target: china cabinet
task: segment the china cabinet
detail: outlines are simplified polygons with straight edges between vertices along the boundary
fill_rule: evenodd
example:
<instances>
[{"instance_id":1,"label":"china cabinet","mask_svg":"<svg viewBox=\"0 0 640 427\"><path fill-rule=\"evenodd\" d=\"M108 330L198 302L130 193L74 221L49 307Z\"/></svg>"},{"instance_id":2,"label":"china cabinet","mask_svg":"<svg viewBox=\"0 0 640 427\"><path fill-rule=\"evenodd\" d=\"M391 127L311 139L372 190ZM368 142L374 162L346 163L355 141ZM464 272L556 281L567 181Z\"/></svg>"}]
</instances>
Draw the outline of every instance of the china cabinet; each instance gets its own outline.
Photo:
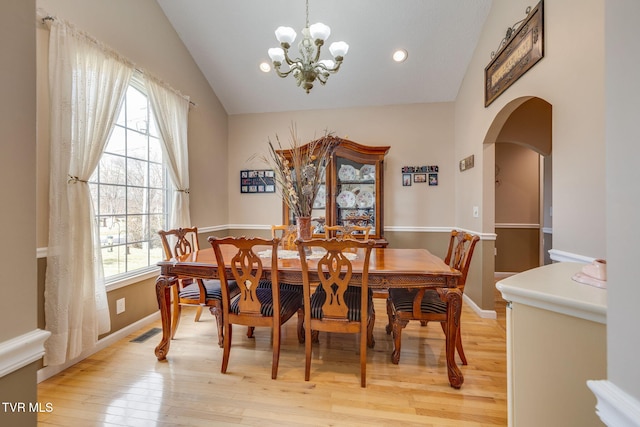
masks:
<instances>
[{"instance_id":1,"label":"china cabinet","mask_svg":"<svg viewBox=\"0 0 640 427\"><path fill-rule=\"evenodd\" d=\"M336 148L325 168L323 181L320 187L313 206L312 223L314 237L323 238L325 225L362 226L371 226L370 238L377 240L377 246L385 247L387 243L383 236L384 226L384 159L390 148L389 146L365 146L349 140L336 137ZM283 219L285 224L295 224L295 218L283 202ZM291 150L282 150L282 154L291 160ZM309 143L299 148L307 151Z\"/></svg>"}]
</instances>

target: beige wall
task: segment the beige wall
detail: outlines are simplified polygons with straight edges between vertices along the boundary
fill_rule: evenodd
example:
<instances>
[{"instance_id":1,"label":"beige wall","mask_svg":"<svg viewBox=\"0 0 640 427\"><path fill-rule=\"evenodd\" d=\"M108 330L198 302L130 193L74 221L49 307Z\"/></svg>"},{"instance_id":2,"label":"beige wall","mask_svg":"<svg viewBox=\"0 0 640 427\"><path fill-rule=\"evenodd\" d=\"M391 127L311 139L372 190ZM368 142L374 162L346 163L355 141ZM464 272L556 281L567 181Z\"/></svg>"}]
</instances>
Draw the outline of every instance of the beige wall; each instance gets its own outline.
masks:
<instances>
[{"instance_id":1,"label":"beige wall","mask_svg":"<svg viewBox=\"0 0 640 427\"><path fill-rule=\"evenodd\" d=\"M539 161L540 156L532 150L515 144L496 144L495 156L496 170L495 201L495 223L528 224L539 224L540 220L539 195L540 174Z\"/></svg>"},{"instance_id":2,"label":"beige wall","mask_svg":"<svg viewBox=\"0 0 640 427\"><path fill-rule=\"evenodd\" d=\"M227 223L226 197L227 175L226 171L227 151L227 115L214 93L160 8L154 0L116 0L87 2L83 0L37 0L37 7L47 14L64 19L115 50L136 64L138 68L145 69L191 99L197 106L191 108L189 114L189 148L191 216L193 224L221 225ZM48 234L48 98L47 69L48 29L42 25L37 29L38 87L38 118L40 125L38 129L38 247L47 247Z\"/></svg>"},{"instance_id":3,"label":"beige wall","mask_svg":"<svg viewBox=\"0 0 640 427\"><path fill-rule=\"evenodd\" d=\"M381 146L390 144L391 148L385 159L384 211L385 227L450 227L455 224L451 213L454 209L454 182L455 164L453 154L453 103L441 103L334 110L314 110L266 114L232 115L229 120L229 218L233 225L266 225L282 222L282 202L276 194L240 194L239 177L241 169L266 167L258 159L248 163L249 158L256 153L266 154L268 137L274 140L277 134L285 147L289 147L291 123L295 123L301 141L307 141L319 136L327 129L336 135L366 145ZM415 184L409 187L402 187L401 167L414 165L439 165L439 185Z\"/></svg>"},{"instance_id":4,"label":"beige wall","mask_svg":"<svg viewBox=\"0 0 640 427\"><path fill-rule=\"evenodd\" d=\"M0 27L0 44L2 52L13 58L2 66L0 84L3 101L0 105L0 128L2 132L2 142L0 146L0 179L2 183L2 208L0 212L3 228L3 239L6 244L0 245L0 265L4 272L18 273L20 278L19 295L16 299L16 281L5 275L0 284L0 318L3 324L13 324L13 328L0 328L0 342L33 330L36 326L36 310L29 302L35 299L36 270L35 247L35 177L33 173L36 163L35 114L36 94L34 85L35 77L35 46L32 15L34 11L33 4L22 6L20 1L11 1L3 7L3 23Z\"/></svg>"},{"instance_id":5,"label":"beige wall","mask_svg":"<svg viewBox=\"0 0 640 427\"><path fill-rule=\"evenodd\" d=\"M605 228L604 224L605 204L592 202L604 200L604 19L604 4L603 0L579 1L547 1L544 5L545 57L488 107L484 108L483 78L484 70L490 59L490 52L495 50L507 27L524 16L524 11L531 3L526 0L495 0L456 102L455 125L456 159L476 153L476 163L484 166L456 176L456 224L466 228L492 231L494 222L494 201L493 186L487 185L489 175L493 175L494 166L492 150L486 150L483 144L488 128L500 110L509 102L520 97L537 96L552 104L553 200L554 249L591 257L604 257ZM471 206L475 203L482 205L482 217L478 220L471 217Z\"/></svg>"},{"instance_id":6,"label":"beige wall","mask_svg":"<svg viewBox=\"0 0 640 427\"><path fill-rule=\"evenodd\" d=\"M37 326L37 311L35 306L37 282L35 251L36 235L35 231L36 213L35 199L36 133L36 89L34 83L36 74L34 21L35 5L33 1L11 0L0 3L0 14L2 21L0 28L0 50L3 54L3 64L0 68L0 92L3 96L0 105L0 128L2 132L2 141L0 145L0 178L3 204L0 210L0 220L3 225L3 244L0 248L0 267L5 274L0 281L0 341L4 356L2 361L5 368L13 352L15 357L28 348L23 338L19 344L9 345L8 341L34 331ZM36 363L31 363L0 378L0 402L36 402ZM25 426L36 425L36 413L12 413L1 408L0 413L0 425Z\"/></svg>"}]
</instances>

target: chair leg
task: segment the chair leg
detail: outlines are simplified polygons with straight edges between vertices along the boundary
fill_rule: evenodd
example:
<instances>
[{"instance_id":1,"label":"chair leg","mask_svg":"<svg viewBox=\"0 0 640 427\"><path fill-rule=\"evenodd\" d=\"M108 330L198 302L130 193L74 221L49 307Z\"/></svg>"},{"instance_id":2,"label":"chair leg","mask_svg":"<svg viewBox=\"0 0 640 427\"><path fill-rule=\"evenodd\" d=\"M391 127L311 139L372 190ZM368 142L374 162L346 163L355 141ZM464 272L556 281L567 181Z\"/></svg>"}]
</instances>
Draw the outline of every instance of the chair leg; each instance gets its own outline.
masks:
<instances>
[{"instance_id":1,"label":"chair leg","mask_svg":"<svg viewBox=\"0 0 640 427\"><path fill-rule=\"evenodd\" d=\"M217 326L218 334L218 344L220 348L223 348L224 332L224 324L222 308L221 307L211 306L210 309L211 314L215 316Z\"/></svg>"},{"instance_id":2,"label":"chair leg","mask_svg":"<svg viewBox=\"0 0 640 427\"><path fill-rule=\"evenodd\" d=\"M367 325L367 346L370 348L374 348L375 344L375 340L373 334L373 332L375 324L375 312L373 312L369 318Z\"/></svg>"},{"instance_id":3,"label":"chair leg","mask_svg":"<svg viewBox=\"0 0 640 427\"><path fill-rule=\"evenodd\" d=\"M197 307L196 313L195 317L194 322L199 322L202 312L202 307L201 305Z\"/></svg>"},{"instance_id":4,"label":"chair leg","mask_svg":"<svg viewBox=\"0 0 640 427\"><path fill-rule=\"evenodd\" d=\"M360 335L360 356L361 378L361 387L366 387L366 370L367 354L368 336L364 336L364 331L362 331ZM366 325L367 331L371 322L371 317Z\"/></svg>"},{"instance_id":5,"label":"chair leg","mask_svg":"<svg viewBox=\"0 0 640 427\"><path fill-rule=\"evenodd\" d=\"M388 317L388 323L385 328L387 335L391 334L394 316L393 311L394 313L393 304L389 297L386 302L387 313Z\"/></svg>"},{"instance_id":6,"label":"chair leg","mask_svg":"<svg viewBox=\"0 0 640 427\"><path fill-rule=\"evenodd\" d=\"M272 379L276 379L278 370L280 349L280 339L281 329L280 325L273 325L273 343L272 348L273 346L272 367Z\"/></svg>"},{"instance_id":7,"label":"chair leg","mask_svg":"<svg viewBox=\"0 0 640 427\"><path fill-rule=\"evenodd\" d=\"M178 296L175 294L172 303L172 312L171 327L172 325L171 332L171 339L174 339L180 320L181 316L181 306L178 301Z\"/></svg>"},{"instance_id":8,"label":"chair leg","mask_svg":"<svg viewBox=\"0 0 640 427\"><path fill-rule=\"evenodd\" d=\"M226 373L228 365L229 358L232 339L232 325L226 322L225 321L224 328L223 353L221 369L221 373Z\"/></svg>"},{"instance_id":9,"label":"chair leg","mask_svg":"<svg viewBox=\"0 0 640 427\"><path fill-rule=\"evenodd\" d=\"M466 356L463 350L461 335L461 329L459 325L457 332L456 339L456 348L463 365L468 365L467 361ZM446 322L441 322L442 328L446 335Z\"/></svg>"},{"instance_id":10,"label":"chair leg","mask_svg":"<svg viewBox=\"0 0 640 427\"><path fill-rule=\"evenodd\" d=\"M303 344L305 340L304 325L304 312L301 308L299 311L298 309L298 315L297 332L299 343Z\"/></svg>"},{"instance_id":11,"label":"chair leg","mask_svg":"<svg viewBox=\"0 0 640 427\"><path fill-rule=\"evenodd\" d=\"M399 319L396 317L393 322L392 327L393 344L394 348L392 354L392 363L397 364L399 363L401 347L401 340L402 330L408 323L408 321Z\"/></svg>"},{"instance_id":12,"label":"chair leg","mask_svg":"<svg viewBox=\"0 0 640 427\"><path fill-rule=\"evenodd\" d=\"M311 354L312 350L312 332L309 325L305 325L305 337L306 335L305 344L305 381L309 381L310 377Z\"/></svg>"}]
</instances>

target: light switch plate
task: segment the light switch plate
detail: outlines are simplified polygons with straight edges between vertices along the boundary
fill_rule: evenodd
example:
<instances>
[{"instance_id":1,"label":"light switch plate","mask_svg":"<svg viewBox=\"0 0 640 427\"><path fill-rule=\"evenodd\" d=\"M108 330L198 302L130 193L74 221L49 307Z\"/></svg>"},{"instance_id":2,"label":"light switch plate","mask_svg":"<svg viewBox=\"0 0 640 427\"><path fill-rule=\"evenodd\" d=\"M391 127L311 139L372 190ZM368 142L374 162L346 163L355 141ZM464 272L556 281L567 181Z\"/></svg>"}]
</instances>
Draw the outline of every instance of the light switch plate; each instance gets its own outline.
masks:
<instances>
[{"instance_id":1,"label":"light switch plate","mask_svg":"<svg viewBox=\"0 0 640 427\"><path fill-rule=\"evenodd\" d=\"M116 314L120 314L124 312L125 310L125 298L121 298L116 301Z\"/></svg>"}]
</instances>

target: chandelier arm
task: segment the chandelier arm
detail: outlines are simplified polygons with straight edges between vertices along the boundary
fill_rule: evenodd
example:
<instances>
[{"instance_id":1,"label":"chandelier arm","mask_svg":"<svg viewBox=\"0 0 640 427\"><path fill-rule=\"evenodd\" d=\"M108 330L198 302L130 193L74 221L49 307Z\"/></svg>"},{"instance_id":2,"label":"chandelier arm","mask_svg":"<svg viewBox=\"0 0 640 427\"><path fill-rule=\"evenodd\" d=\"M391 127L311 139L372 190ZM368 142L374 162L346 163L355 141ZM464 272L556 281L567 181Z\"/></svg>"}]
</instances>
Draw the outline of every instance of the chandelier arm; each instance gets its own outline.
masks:
<instances>
[{"instance_id":1,"label":"chandelier arm","mask_svg":"<svg viewBox=\"0 0 640 427\"><path fill-rule=\"evenodd\" d=\"M283 47L284 54L284 58L287 64L290 66L303 61L298 58L295 59L297 60L293 60L289 57L288 52L288 46L286 49L283 43L282 49Z\"/></svg>"},{"instance_id":2,"label":"chandelier arm","mask_svg":"<svg viewBox=\"0 0 640 427\"><path fill-rule=\"evenodd\" d=\"M321 52L321 48L325 42L319 39L315 41L316 49L316 54L313 62L316 63L318 62L320 57Z\"/></svg>"},{"instance_id":3,"label":"chandelier arm","mask_svg":"<svg viewBox=\"0 0 640 427\"><path fill-rule=\"evenodd\" d=\"M274 62L274 69L276 72L278 76L283 78L286 77L293 72L293 71L298 68L291 67L288 71L284 72L280 71L280 65L276 65Z\"/></svg>"},{"instance_id":4,"label":"chandelier arm","mask_svg":"<svg viewBox=\"0 0 640 427\"><path fill-rule=\"evenodd\" d=\"M321 63L317 63L315 67L318 68L319 68L329 73L334 73L338 71L342 63L342 60L340 60L336 62L334 67L333 68L329 68L325 66L325 65Z\"/></svg>"},{"instance_id":5,"label":"chandelier arm","mask_svg":"<svg viewBox=\"0 0 640 427\"><path fill-rule=\"evenodd\" d=\"M325 85L328 80L329 74L330 73L327 72L323 73L317 73L316 78L322 85Z\"/></svg>"},{"instance_id":6,"label":"chandelier arm","mask_svg":"<svg viewBox=\"0 0 640 427\"><path fill-rule=\"evenodd\" d=\"M335 73L339 70L342 63L342 61L338 61L335 63L335 67L331 70L329 70L333 73Z\"/></svg>"}]
</instances>

